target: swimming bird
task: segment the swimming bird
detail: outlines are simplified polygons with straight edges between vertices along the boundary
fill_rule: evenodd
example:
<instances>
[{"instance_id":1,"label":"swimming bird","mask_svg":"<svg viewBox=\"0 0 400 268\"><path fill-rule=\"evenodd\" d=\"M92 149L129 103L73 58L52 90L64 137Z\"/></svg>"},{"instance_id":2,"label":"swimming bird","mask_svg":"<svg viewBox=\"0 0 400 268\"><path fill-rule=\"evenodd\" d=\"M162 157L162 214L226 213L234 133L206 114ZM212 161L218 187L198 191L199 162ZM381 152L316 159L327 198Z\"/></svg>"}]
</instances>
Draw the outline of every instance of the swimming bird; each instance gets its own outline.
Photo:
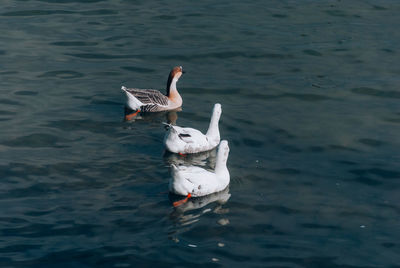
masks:
<instances>
[{"instance_id":1,"label":"swimming bird","mask_svg":"<svg viewBox=\"0 0 400 268\"><path fill-rule=\"evenodd\" d=\"M196 197L203 196L224 190L228 185L230 181L230 175L226 165L229 154L229 148L227 140L222 140L218 148L215 170L211 171L195 166L178 166L172 165L171 178L169 182L169 188L170 192L187 197L185 199L175 202L173 206L177 206L187 201L191 197Z\"/></svg>"},{"instance_id":2,"label":"swimming bird","mask_svg":"<svg viewBox=\"0 0 400 268\"><path fill-rule=\"evenodd\" d=\"M176 84L184 72L182 66L177 66L172 69L170 73L167 81L166 94L162 94L160 91L152 89L147 89L127 88L123 85L121 89L126 93L127 99L127 106L131 109L137 111L136 114L140 112L156 112L176 109L182 106L182 99L176 87Z\"/></svg>"},{"instance_id":3,"label":"swimming bird","mask_svg":"<svg viewBox=\"0 0 400 268\"><path fill-rule=\"evenodd\" d=\"M220 136L218 124L222 111L221 104L216 103L213 109L209 127L205 135L197 129L191 128L185 128L168 124L168 130L164 138L164 143L168 151L175 153L183 154L192 153L197 153L206 151L210 150L214 148L219 144L220 140Z\"/></svg>"}]
</instances>

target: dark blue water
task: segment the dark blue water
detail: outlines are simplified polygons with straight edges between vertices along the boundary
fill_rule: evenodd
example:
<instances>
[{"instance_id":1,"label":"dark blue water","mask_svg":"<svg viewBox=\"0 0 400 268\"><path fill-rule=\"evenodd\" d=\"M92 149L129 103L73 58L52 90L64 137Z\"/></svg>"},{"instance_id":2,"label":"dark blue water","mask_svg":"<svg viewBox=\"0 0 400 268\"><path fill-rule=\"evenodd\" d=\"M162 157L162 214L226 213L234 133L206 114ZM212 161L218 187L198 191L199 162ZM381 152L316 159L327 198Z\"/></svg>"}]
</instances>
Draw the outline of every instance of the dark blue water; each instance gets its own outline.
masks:
<instances>
[{"instance_id":1,"label":"dark blue water","mask_svg":"<svg viewBox=\"0 0 400 268\"><path fill-rule=\"evenodd\" d=\"M336 267L399 267L400 263L400 135L400 30L400 3L395 1L220 1L37 0L4 0L0 9L0 267L126 267L153 266ZM213 103L221 102L223 111L220 124L221 137L229 141L231 149L228 164L231 176L230 187L223 193L194 200L175 210L168 194L169 164L174 161L188 161L212 165L213 152L198 159L177 159L164 153L163 142L165 115L146 116L129 122L124 121L124 98L120 86L164 89L168 73L175 65L182 65L187 72L177 84L185 103L175 123L206 130Z\"/></svg>"}]
</instances>

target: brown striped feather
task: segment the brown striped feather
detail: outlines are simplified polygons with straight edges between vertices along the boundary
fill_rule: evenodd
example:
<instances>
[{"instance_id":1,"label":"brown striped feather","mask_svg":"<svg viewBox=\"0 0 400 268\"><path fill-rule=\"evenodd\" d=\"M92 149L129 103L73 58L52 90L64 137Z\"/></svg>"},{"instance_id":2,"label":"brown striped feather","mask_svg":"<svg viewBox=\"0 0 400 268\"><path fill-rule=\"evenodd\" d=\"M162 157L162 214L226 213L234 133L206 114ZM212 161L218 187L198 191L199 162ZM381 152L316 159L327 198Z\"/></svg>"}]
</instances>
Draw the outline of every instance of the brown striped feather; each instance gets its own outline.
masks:
<instances>
[{"instance_id":1,"label":"brown striped feather","mask_svg":"<svg viewBox=\"0 0 400 268\"><path fill-rule=\"evenodd\" d=\"M141 102L145 105L152 104L160 105L163 106L167 106L168 104L168 97L162 94L160 91L151 89L138 89L132 88L127 90L128 92L134 96Z\"/></svg>"}]
</instances>

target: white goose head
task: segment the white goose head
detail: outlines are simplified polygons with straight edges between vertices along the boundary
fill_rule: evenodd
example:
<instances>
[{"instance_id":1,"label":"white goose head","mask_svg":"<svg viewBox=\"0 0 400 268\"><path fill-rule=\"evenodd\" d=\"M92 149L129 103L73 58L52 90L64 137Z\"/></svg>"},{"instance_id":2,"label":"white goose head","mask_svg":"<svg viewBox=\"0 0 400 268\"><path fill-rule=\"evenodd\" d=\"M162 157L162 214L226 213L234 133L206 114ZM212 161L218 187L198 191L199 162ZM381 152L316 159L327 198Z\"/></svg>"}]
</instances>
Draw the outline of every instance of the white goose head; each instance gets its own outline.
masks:
<instances>
[{"instance_id":1,"label":"white goose head","mask_svg":"<svg viewBox=\"0 0 400 268\"><path fill-rule=\"evenodd\" d=\"M217 103L214 106L212 114L212 118L213 117L218 120L219 120L220 117L222 113L222 109L221 104Z\"/></svg>"}]
</instances>

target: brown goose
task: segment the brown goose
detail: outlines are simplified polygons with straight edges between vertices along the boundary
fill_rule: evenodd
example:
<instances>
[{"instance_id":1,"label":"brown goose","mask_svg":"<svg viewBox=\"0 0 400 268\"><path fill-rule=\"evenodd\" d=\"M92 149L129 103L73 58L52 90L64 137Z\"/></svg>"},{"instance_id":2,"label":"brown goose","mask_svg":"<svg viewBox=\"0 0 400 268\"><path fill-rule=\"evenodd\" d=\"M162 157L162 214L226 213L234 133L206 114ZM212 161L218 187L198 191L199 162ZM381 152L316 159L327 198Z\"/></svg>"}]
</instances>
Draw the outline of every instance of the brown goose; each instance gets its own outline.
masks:
<instances>
[{"instance_id":1,"label":"brown goose","mask_svg":"<svg viewBox=\"0 0 400 268\"><path fill-rule=\"evenodd\" d=\"M147 89L127 88L123 85L121 89L126 93L127 97L127 106L131 109L137 111L137 113L142 112L156 112L176 109L182 106L182 99L176 88L176 84L179 79L184 72L181 66L177 66L172 69L169 75L167 83L166 94L162 94L160 91L152 89Z\"/></svg>"}]
</instances>

